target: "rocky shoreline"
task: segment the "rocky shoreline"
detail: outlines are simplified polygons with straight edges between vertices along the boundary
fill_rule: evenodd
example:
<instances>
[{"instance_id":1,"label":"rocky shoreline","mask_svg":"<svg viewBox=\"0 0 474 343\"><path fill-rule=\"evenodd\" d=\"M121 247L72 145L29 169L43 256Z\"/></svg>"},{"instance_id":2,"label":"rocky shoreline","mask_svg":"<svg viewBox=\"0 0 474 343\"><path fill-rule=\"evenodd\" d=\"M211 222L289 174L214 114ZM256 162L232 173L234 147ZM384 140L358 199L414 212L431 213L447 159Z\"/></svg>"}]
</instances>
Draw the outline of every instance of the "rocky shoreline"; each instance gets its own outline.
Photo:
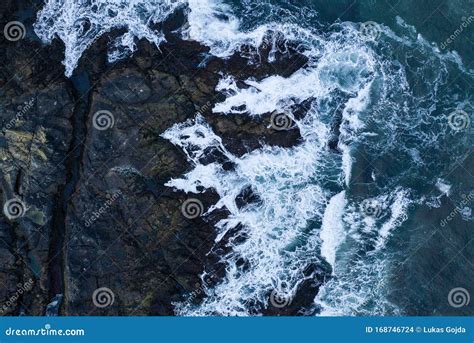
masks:
<instances>
[{"instance_id":1,"label":"rocky shoreline","mask_svg":"<svg viewBox=\"0 0 474 343\"><path fill-rule=\"evenodd\" d=\"M191 169L183 153L159 135L174 124L203 115L230 152L240 156L265 144L288 147L297 144L300 137L297 128L278 130L271 126L272 112L255 119L244 115L222 116L211 113L212 106L223 98L215 89L221 74L231 74L241 81L249 77L262 78L271 75L289 75L307 62L296 50L280 54L274 63L267 63L263 57L257 64L236 54L227 60L210 57L207 48L195 42L184 41L172 33L184 18L178 14L162 25L169 41L159 49L142 40L134 56L112 65L106 63L107 42L114 32L103 36L84 55L71 79L63 77L62 46L57 40L50 46L43 46L35 39L29 18L26 39L15 42L0 38L0 50L3 57L0 79L0 116L3 130L0 139L2 202L15 198L19 199L26 205L23 217L12 220L1 214L0 219L0 258L2 262L0 302L5 304L19 286L33 278L33 285L14 300L2 315L173 315L173 302L183 300L183 295L195 292L199 302L200 274L211 266L214 283L221 277L216 259L210 251L226 248L214 246L215 233L213 223L226 216L226 211L215 212L207 218L186 219L180 208L189 195L164 186L167 181ZM270 309L263 314L296 314L313 300L317 290L313 283L304 286L292 306L284 309ZM101 286L113 291L114 303L105 309L93 305L92 293ZM9 22L16 12L28 8L27 1L5 1L1 23ZM112 115L106 129L96 127L92 119L101 110ZM217 201L217 195L211 191L197 196L206 209ZM249 190L239 198L242 204L256 199ZM301 106L302 116L306 107Z\"/></svg>"}]
</instances>

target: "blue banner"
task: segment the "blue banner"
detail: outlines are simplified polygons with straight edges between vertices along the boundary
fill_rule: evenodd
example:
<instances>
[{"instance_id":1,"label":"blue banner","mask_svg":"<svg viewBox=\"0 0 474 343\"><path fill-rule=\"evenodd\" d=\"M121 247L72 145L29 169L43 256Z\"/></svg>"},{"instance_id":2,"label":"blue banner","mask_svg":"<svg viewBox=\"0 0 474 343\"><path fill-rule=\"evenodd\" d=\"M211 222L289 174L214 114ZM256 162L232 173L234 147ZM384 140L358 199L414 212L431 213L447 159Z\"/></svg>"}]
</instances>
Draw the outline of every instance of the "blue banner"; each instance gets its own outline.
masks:
<instances>
[{"instance_id":1,"label":"blue banner","mask_svg":"<svg viewBox=\"0 0 474 343\"><path fill-rule=\"evenodd\" d=\"M172 342L241 343L286 342L290 343L305 342L329 343L340 342L404 342L426 342L473 343L474 318L470 317L313 317L297 317L206 318L150 317L3 317L0 321L1 332L0 339L1 343L16 342L140 342L168 343Z\"/></svg>"}]
</instances>

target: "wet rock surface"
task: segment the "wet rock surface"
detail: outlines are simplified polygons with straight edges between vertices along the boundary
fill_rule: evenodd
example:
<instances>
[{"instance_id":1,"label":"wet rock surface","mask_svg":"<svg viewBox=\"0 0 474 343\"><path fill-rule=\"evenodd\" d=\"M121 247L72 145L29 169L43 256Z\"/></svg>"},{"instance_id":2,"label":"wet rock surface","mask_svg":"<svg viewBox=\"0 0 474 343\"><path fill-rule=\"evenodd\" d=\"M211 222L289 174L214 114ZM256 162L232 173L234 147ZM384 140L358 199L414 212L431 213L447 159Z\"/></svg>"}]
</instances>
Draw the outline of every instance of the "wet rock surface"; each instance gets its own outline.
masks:
<instances>
[{"instance_id":1,"label":"wet rock surface","mask_svg":"<svg viewBox=\"0 0 474 343\"><path fill-rule=\"evenodd\" d=\"M215 234L213 223L226 214L225 209L207 218L187 219L181 212L182 203L191 196L163 186L169 180L191 169L184 154L159 135L174 124L202 114L231 152L240 156L266 144L288 147L297 144L300 137L297 128L278 130L271 126L272 113L253 119L244 115L224 116L212 113L213 105L224 97L214 90L222 73L237 75L242 84L249 77L263 78L271 74L289 75L306 62L295 50L271 64L262 61L257 68L238 55L226 60L211 58L202 66L208 49L194 42L183 41L171 34L160 50L142 41L133 57L111 65L106 63L107 36L102 37L84 55L71 79L63 77L62 46L56 41L52 46L42 46L35 38L31 26L35 11L27 22L28 37L15 43L0 37L2 64L0 68L0 166L2 204L16 198L24 207L24 215L10 219L3 210L0 219L0 258L3 267L0 271L0 302L9 306L1 312L5 315L173 315L173 302L183 300L183 295L194 291L203 270L216 259L207 253L213 249ZM8 1L2 5L2 24L14 18L16 12L29 7L25 1ZM94 291L106 287L113 295L107 307L97 306ZM217 194L206 192L197 196L206 209L217 201ZM249 188L239 199L239 206L260 201ZM17 290L30 279L34 280L31 287L17 295ZM270 309L268 315L281 313ZM308 299L295 302L306 305ZM176 24L166 23L171 29Z\"/></svg>"}]
</instances>

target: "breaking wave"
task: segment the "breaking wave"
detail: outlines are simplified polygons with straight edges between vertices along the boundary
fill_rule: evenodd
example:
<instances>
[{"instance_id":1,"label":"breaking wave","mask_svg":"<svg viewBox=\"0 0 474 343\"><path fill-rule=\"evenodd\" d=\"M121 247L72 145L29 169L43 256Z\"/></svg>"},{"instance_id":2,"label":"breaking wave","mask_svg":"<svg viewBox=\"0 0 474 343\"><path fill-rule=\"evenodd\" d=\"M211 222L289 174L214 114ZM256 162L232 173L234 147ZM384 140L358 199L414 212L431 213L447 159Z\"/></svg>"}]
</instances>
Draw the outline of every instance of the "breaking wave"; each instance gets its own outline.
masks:
<instances>
[{"instance_id":1,"label":"breaking wave","mask_svg":"<svg viewBox=\"0 0 474 343\"><path fill-rule=\"evenodd\" d=\"M105 34L115 29L126 29L126 33L122 34L111 43L108 58L112 62L130 55L136 49L135 39L146 39L158 46L165 40L163 33L153 28L153 24L157 24L163 21L179 7L184 1L165 0L130 1L126 0L94 0L86 1L64 0L53 0L47 2L43 9L38 13L37 21L34 26L36 34L44 43L51 43L55 37L61 38L65 46L65 76L71 76L83 53L98 39Z\"/></svg>"},{"instance_id":2,"label":"breaking wave","mask_svg":"<svg viewBox=\"0 0 474 343\"><path fill-rule=\"evenodd\" d=\"M277 54L291 54L285 47L290 44L309 61L290 76L271 75L263 79L239 79L239 75L223 75L215 91L225 94L225 100L213 105L214 116L241 114L256 117L271 113L284 113L300 132L302 140L292 148L265 146L240 156L231 153L201 115L169 128L162 136L185 152L193 170L166 183L168 187L196 194L208 189L216 190L220 199L204 215L225 207L230 215L216 223L217 236L215 244L227 248L213 250L225 275L216 284L204 287L205 298L199 304L190 299L174 304L178 315L257 315L272 306L270 296L275 291L291 299L297 297L303 284L309 282L319 287L312 307L299 313L329 315L370 315L399 314L400 310L388 297L390 291L389 276L394 257L387 243L403 226L413 206L430 201L427 190L446 172L450 162L463 155L463 148L472 135L457 136L449 126L446 116L457 108L472 113L472 98L449 74L454 69L472 80L472 72L465 69L457 53L442 53L398 17L397 33L385 26L378 25L378 38L369 39L361 33L359 23L340 22L330 25L319 24L317 13L306 8L305 18L312 23L305 24L291 6L270 5L248 0L242 2L243 8L253 8L252 13L233 14L237 7L220 1L204 0L173 1L151 0L146 1L94 0L86 2L49 0L39 15L35 28L39 37L48 44L57 35L65 44L66 75L70 76L84 51L103 34L117 28L125 28L126 32L111 43L110 63L135 51L135 39L146 39L158 46L165 40L164 34L153 27L179 9L186 11L187 23L181 30L182 38L197 41L209 47L211 54L224 58L240 52L252 63L263 45L270 47L269 60L277 59ZM236 200L245 192L250 192L258 200L239 207ZM303 117L293 111L305 101L311 105ZM211 162L204 157L217 155L224 157ZM211 265L201 278L215 271ZM401 163L408 160L408 168Z\"/></svg>"}]
</instances>

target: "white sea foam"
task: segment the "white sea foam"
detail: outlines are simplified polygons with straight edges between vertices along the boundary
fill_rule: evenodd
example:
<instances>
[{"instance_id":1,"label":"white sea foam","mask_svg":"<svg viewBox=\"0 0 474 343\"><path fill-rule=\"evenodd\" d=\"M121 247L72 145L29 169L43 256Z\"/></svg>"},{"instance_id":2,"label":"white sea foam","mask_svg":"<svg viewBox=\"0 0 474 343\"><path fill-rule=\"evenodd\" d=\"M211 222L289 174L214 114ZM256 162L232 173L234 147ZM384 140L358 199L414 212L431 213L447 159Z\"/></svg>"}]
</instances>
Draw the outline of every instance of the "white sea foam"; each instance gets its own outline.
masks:
<instances>
[{"instance_id":1,"label":"white sea foam","mask_svg":"<svg viewBox=\"0 0 474 343\"><path fill-rule=\"evenodd\" d=\"M379 231L379 239L377 240L376 249L382 249L385 245L388 238L394 229L398 228L407 218L407 211L410 204L409 196L409 192L405 190L396 190L394 194L390 208L390 216L386 222L382 225Z\"/></svg>"},{"instance_id":2,"label":"white sea foam","mask_svg":"<svg viewBox=\"0 0 474 343\"><path fill-rule=\"evenodd\" d=\"M66 76L71 76L85 50L104 34L114 29L126 29L125 33L112 42L109 53L109 61L111 62L129 55L135 50L135 38L140 39L144 38L158 46L165 40L164 35L160 32L153 29L152 25L163 21L180 6L184 4L184 0L150 0L144 1L132 0L92 0L87 2L72 0L48 0L45 6L38 14L37 20L34 26L36 34L44 43L50 43L56 37L60 38L65 46L65 57L64 64L66 68L65 72Z\"/></svg>"},{"instance_id":3,"label":"white sea foam","mask_svg":"<svg viewBox=\"0 0 474 343\"><path fill-rule=\"evenodd\" d=\"M264 147L237 158L224 149L220 141L210 129L202 130L203 117L174 126L163 135L185 150L200 155L206 148L218 146L227 158L236 164L235 170L225 170L217 163L202 165L188 152L195 168L182 178L171 180L167 185L189 192L197 192L199 186L215 189L221 198L210 210L224 206L231 212L230 216L217 224L217 242L239 224L241 230L229 240L234 243L236 237L246 236L243 242L231 244L232 252L220 257L226 269L224 280L213 288L206 289L206 297L198 307L187 302L176 304L177 313L187 315L248 315L252 313L251 304L262 304L269 307L268 297L273 289L280 290L285 284L285 292L294 295L299 284L307 278L303 271L311 264L319 264L321 247L320 228L310 226L308 222L323 222L323 255L330 263L334 263L335 251L342 240L339 232L329 232L330 212L342 210L339 203L344 197L343 192L330 202L330 193L323 188L322 183L333 182L342 186L339 181L344 173L341 156L328 151L327 145L330 134L331 121L323 121L316 105L301 119L294 119L303 139L302 143L293 148ZM216 89L228 96L224 101L215 105L212 112L227 115L244 112L253 117L275 111L284 111L290 115L292 106L311 99L331 99L331 92L337 89L352 96L346 103L341 105L345 107L342 120L344 144L348 146L354 142L358 133L364 126L357 116L369 101L367 95L375 70L375 61L369 50L355 42L354 46L338 45L336 37L332 37L323 45L322 39L316 53L318 62L310 61L309 66L296 72L289 77L271 76L260 81L250 79L244 80L249 88L239 88L233 75L224 76ZM247 187L251 187L252 191L261 198L261 203L239 209L235 203L237 195ZM345 164L345 174L350 175L350 164ZM245 260L245 269L237 262ZM310 58L317 58L311 52L307 52ZM340 175L333 179L333 174Z\"/></svg>"},{"instance_id":4,"label":"white sea foam","mask_svg":"<svg viewBox=\"0 0 474 343\"><path fill-rule=\"evenodd\" d=\"M274 60L276 51L284 40L299 43L299 51L309 59L306 65L288 77L274 75L258 80L251 78L241 80L238 75L223 75L216 89L227 97L212 108L215 115L244 114L258 116L276 111L286 113L293 118L303 140L292 149L266 146L238 157L230 153L202 116L173 126L162 135L185 152L193 169L185 175L170 180L165 185L189 193L198 193L205 189L214 189L220 197L207 211L206 215L219 208L227 208L231 215L216 224L216 244L226 242L231 251L219 256L226 274L216 286L204 288L205 298L199 306L186 301L175 304L177 315L254 315L256 308L269 307L268 295L275 289L293 297L302 281L314 277L304 272L309 265L321 265L323 259L330 263L334 272L331 280L321 288L315 300L324 315L374 315L399 314L397 307L386 299L391 257L386 245L406 218L409 205L414 201L410 190L395 186L404 172L389 177L386 171L373 168L369 174L379 190L370 200L380 203L381 217L371 217L361 211L360 199L352 193L351 184L360 175L353 175L356 151L362 146L369 155L384 158L386 153L407 151L418 169L427 164L428 147L439 144L440 134L422 125L437 123L431 116L439 103L437 93L446 82L449 62L466 73L457 53L442 54L399 18L396 23L407 32L403 38L381 25L382 39L373 43L362 40L355 23L338 23L326 28L324 34L290 23L267 23L245 31L229 6L219 0L132 0L94 0L87 2L49 0L39 15L34 29L45 43L58 36L65 44L66 75L70 76L83 52L105 33L120 27L127 31L110 45L109 61L125 57L134 51L136 39L144 38L159 46L164 40L163 34L152 29L153 24L162 22L180 6L187 6L188 24L182 30L183 37L208 45L212 54L225 59L247 45L257 57L262 43L270 46L269 61ZM384 38L399 46L419 49L424 61L416 71L424 76L414 91L409 87L406 67L394 59L389 44L383 45ZM334 94L345 94L336 102L343 108L337 147L341 154L329 151L328 145L334 118ZM237 206L236 198L246 188L250 188L262 201L242 207ZM221 162L203 163L203 157L216 150L235 165L234 169L223 168ZM295 118L292 109L305 101L313 101L304 117ZM456 93L451 100L469 107L469 102ZM441 185L442 192L450 191ZM243 81L248 87L240 87Z\"/></svg>"},{"instance_id":5,"label":"white sea foam","mask_svg":"<svg viewBox=\"0 0 474 343\"><path fill-rule=\"evenodd\" d=\"M317 296L315 302L321 311L319 316L348 316L401 315L396 305L387 300L388 286L385 282L390 272L390 256L385 254L377 256L366 256L360 257L344 252L352 261L351 265L337 274L328 282L321 287Z\"/></svg>"},{"instance_id":6,"label":"white sea foam","mask_svg":"<svg viewBox=\"0 0 474 343\"><path fill-rule=\"evenodd\" d=\"M113 62L129 56L136 50L136 39L145 39L159 47L165 38L162 32L154 29L153 25L163 22L179 8L187 7L187 13L188 25L182 29L183 38L198 41L210 47L212 54L221 57L227 57L246 43L259 48L264 38L275 25L263 26L253 31L244 33L239 30L240 22L231 12L229 6L218 0L93 0L86 2L80 2L72 0L48 0L43 8L38 14L34 29L39 38L45 43L50 44L55 37L62 40L65 46L65 58L63 62L66 76L71 76L84 52L99 38L110 31L123 28L125 32L109 44L108 61Z\"/></svg>"},{"instance_id":7,"label":"white sea foam","mask_svg":"<svg viewBox=\"0 0 474 343\"><path fill-rule=\"evenodd\" d=\"M345 237L344 225L342 221L342 218L346 201L345 198L345 191L342 191L331 198L325 210L322 222L320 237L322 241L321 250L321 254L331 265L333 269L334 273L337 249L344 239Z\"/></svg>"},{"instance_id":8,"label":"white sea foam","mask_svg":"<svg viewBox=\"0 0 474 343\"><path fill-rule=\"evenodd\" d=\"M240 23L238 18L233 15L230 7L221 1L217 0L188 0L188 5L190 10L188 14L188 28L184 30L184 37L193 40L203 43L211 48L211 53L220 57L227 57L237 50L244 44L248 44L252 46L260 46L267 31L267 27L260 27L256 30L251 32L246 33L239 31Z\"/></svg>"},{"instance_id":9,"label":"white sea foam","mask_svg":"<svg viewBox=\"0 0 474 343\"><path fill-rule=\"evenodd\" d=\"M190 192L197 192L197 185L215 189L220 196L220 200L210 210L224 206L231 212L230 216L217 224L218 233L217 242L231 229L240 224L243 229L236 235L248 237L243 243L232 245L232 252L221 258L226 267L226 279L214 288L206 290L208 296L200 307L194 307L187 303L177 304L178 314L195 315L217 314L226 315L248 315L250 310L246 304L252 301L268 304L268 293L286 283L286 292L295 292L297 287L305 278L303 272L309 263L320 260L317 253L320 242L317 233L305 231L310 219L322 217L328 194L319 186L311 182L316 175L320 165L321 151L325 145L312 143L289 149L266 147L237 158L221 147L213 132L208 128L204 130L201 116L185 123L186 127L177 124L162 135L184 149L196 167L181 179L173 179L167 185ZM236 163L236 170L224 170L217 162L201 166L195 157L211 146L218 146L228 158ZM237 195L245 188L250 186L261 199L263 205L252 205L239 209L235 202ZM247 271L238 265L239 260L247 261ZM203 141L212 143L206 146L201 145ZM192 134L199 130L199 135Z\"/></svg>"},{"instance_id":10,"label":"white sea foam","mask_svg":"<svg viewBox=\"0 0 474 343\"><path fill-rule=\"evenodd\" d=\"M315 35L311 37L314 47L304 52L309 59L307 67L300 69L287 78L280 76L270 76L259 81L252 79L241 80L249 87L240 88L234 75L225 75L215 89L226 95L226 99L214 106L213 113L226 115L241 113L258 116L275 111L283 111L292 116L303 138L302 143L293 148L287 149L267 146L238 158L230 154L209 129L192 146L175 138L183 131L186 139L194 139L195 135L189 133L202 125L202 118L172 128L163 135L185 150L190 149L197 155L206 148L199 141L214 142L228 159L237 164L236 170L226 171L215 162L204 166L190 156L196 167L182 178L171 180L167 185L189 192L196 192L199 186L216 189L221 199L210 210L226 206L232 214L217 224L217 242L238 225L242 228L231 240L232 252L220 257L227 270L223 281L212 288L206 288L206 297L199 306L186 302L176 304L177 313L184 315L248 315L252 313L251 304L259 303L268 306L268 295L274 289L281 290L281 285L285 284L287 293L294 295L299 284L308 277L303 272L308 265L324 257L337 270L344 272L344 264L338 265L336 253L345 240L347 222L355 213L353 208L345 212L345 191L331 197L322 185L333 180L331 175L339 174L339 185L349 187L353 160L351 152L366 124L361 116L370 103L370 93L375 79L382 83L391 82L387 65L379 63L374 53L358 40L357 32L349 25L342 25L341 30L325 38ZM405 208L400 199L389 206L391 213L384 224L378 223L371 219L359 217L359 229L350 231L351 238L380 230L373 244L375 250L382 250L392 230L400 224L400 218ZM344 105L338 146L343 156L334 155L327 150L331 122L325 119L321 105L336 89L350 96ZM248 37L262 37L260 27L258 36L253 32L240 35L226 34L215 37L198 38L215 48L214 53L224 56L237 49L242 44L260 44L260 40ZM261 198L261 203L239 209L235 203L236 196L248 186ZM291 112L293 106L309 99L315 99L314 105L302 119L295 119ZM367 286L379 276L366 271L365 261L356 261ZM232 19L229 23L228 34L237 31L238 23ZM339 310L348 313L355 307L345 301ZM319 230L308 223L319 220L322 224ZM246 236L244 242L234 243L237 236ZM359 275L351 274L355 288ZM299 30L308 38L312 34L305 30ZM321 294L331 294L329 285ZM358 295L362 304L365 300L363 293ZM245 260L245 270L237 263ZM295 30L288 30L292 39ZM324 311L331 311L329 304ZM322 305L323 299L316 302Z\"/></svg>"},{"instance_id":11,"label":"white sea foam","mask_svg":"<svg viewBox=\"0 0 474 343\"><path fill-rule=\"evenodd\" d=\"M391 258L384 248L391 233L400 226L407 217L408 206L412 203L408 190L398 189L388 194L383 194L373 199L378 204L380 212L376 218L369 216L355 199L349 199L350 203L346 205L341 221L348 232L346 242L341 248L342 259L336 261L335 268L338 272L334 274L332 279L321 287L315 301L320 308L322 316L399 314L397 307L386 299L387 290L389 286L387 282ZM372 249L366 249L369 245Z\"/></svg>"},{"instance_id":12,"label":"white sea foam","mask_svg":"<svg viewBox=\"0 0 474 343\"><path fill-rule=\"evenodd\" d=\"M451 191L451 185L450 185L444 180L440 178L439 177L436 183L436 187L445 195L449 196Z\"/></svg>"}]
</instances>

